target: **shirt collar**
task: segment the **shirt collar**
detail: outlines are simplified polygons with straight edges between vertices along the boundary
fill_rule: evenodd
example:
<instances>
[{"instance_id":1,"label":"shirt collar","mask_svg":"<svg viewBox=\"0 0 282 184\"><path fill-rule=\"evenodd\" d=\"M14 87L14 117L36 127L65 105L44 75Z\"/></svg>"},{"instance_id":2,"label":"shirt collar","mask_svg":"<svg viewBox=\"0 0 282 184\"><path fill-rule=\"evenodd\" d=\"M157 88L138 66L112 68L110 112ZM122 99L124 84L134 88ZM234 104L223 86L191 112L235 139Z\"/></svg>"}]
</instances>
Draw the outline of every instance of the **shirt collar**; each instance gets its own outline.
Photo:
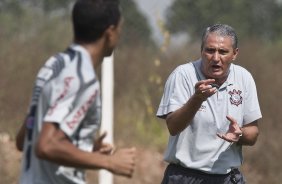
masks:
<instances>
[{"instance_id":1,"label":"shirt collar","mask_svg":"<svg viewBox=\"0 0 282 184\"><path fill-rule=\"evenodd\" d=\"M83 58L83 61L87 63L83 63L86 64L84 65L91 68L94 69L94 65L93 64L92 59L89 53L85 48L78 44L73 43L73 44L70 45L70 49L71 48L76 51L80 52Z\"/></svg>"},{"instance_id":2,"label":"shirt collar","mask_svg":"<svg viewBox=\"0 0 282 184\"><path fill-rule=\"evenodd\" d=\"M234 65L232 62L229 69L229 73L226 81L222 84L220 88L224 88L226 87L234 84L234 76L233 78L234 71L233 73L234 69ZM194 65L195 70L198 80L205 80L206 78L202 72L201 70L201 66L202 60L200 59L191 63Z\"/></svg>"},{"instance_id":3,"label":"shirt collar","mask_svg":"<svg viewBox=\"0 0 282 184\"><path fill-rule=\"evenodd\" d=\"M91 58L89 53L85 48L78 44L73 43L73 44L70 45L70 49L71 48L77 51L81 52L85 55L87 55L87 58L88 56L91 61Z\"/></svg>"}]
</instances>

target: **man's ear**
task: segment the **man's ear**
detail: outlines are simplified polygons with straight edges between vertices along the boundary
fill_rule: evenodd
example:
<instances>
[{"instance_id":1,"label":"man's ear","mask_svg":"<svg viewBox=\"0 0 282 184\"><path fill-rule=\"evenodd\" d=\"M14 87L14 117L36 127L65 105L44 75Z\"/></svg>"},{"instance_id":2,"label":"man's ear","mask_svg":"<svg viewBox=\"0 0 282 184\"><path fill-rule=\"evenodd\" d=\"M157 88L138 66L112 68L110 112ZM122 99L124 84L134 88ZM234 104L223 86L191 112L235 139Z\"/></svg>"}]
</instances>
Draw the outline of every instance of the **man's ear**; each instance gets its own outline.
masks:
<instances>
[{"instance_id":1,"label":"man's ear","mask_svg":"<svg viewBox=\"0 0 282 184\"><path fill-rule=\"evenodd\" d=\"M233 56L232 60L234 61L237 57L239 50L238 48L237 48L233 50Z\"/></svg>"},{"instance_id":2,"label":"man's ear","mask_svg":"<svg viewBox=\"0 0 282 184\"><path fill-rule=\"evenodd\" d=\"M106 38L109 42L113 42L113 40L115 36L115 33L116 29L115 31L116 27L113 25L111 25L106 29L105 34Z\"/></svg>"}]
</instances>

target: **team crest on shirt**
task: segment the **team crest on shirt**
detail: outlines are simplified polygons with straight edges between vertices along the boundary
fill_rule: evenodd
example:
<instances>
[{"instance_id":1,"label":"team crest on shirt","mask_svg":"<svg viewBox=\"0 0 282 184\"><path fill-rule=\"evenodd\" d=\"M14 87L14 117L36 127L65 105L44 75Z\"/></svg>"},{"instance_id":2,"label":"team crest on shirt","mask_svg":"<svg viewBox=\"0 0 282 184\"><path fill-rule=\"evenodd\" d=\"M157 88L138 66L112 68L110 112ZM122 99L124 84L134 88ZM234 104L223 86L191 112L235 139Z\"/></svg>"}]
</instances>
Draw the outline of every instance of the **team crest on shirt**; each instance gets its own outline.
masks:
<instances>
[{"instance_id":1,"label":"team crest on shirt","mask_svg":"<svg viewBox=\"0 0 282 184\"><path fill-rule=\"evenodd\" d=\"M238 106L241 104L242 104L243 98L241 95L242 91L234 89L232 90L234 91L229 91L230 99L231 104Z\"/></svg>"}]
</instances>

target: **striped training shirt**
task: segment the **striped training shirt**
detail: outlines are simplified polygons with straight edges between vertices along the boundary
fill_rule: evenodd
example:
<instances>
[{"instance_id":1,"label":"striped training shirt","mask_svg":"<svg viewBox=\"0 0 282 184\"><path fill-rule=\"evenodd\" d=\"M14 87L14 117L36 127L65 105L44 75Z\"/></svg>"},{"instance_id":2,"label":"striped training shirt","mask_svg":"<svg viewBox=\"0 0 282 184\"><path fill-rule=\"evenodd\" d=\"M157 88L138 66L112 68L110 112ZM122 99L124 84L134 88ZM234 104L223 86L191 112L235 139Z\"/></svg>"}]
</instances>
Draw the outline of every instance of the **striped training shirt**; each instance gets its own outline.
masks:
<instances>
[{"instance_id":1,"label":"striped training shirt","mask_svg":"<svg viewBox=\"0 0 282 184\"><path fill-rule=\"evenodd\" d=\"M94 70L91 58L88 52L81 46L73 44L64 52L58 54L50 58L40 70L37 76L26 122L27 130L24 146L24 151L22 169L22 174L20 180L20 184L85 184L85 175L84 170L58 165L54 163L38 159L34 152L34 147L44 122L52 122L58 124L59 128L65 133L76 147L82 150L91 151L93 147L93 135L100 126L101 110L100 85Z\"/></svg>"}]
</instances>

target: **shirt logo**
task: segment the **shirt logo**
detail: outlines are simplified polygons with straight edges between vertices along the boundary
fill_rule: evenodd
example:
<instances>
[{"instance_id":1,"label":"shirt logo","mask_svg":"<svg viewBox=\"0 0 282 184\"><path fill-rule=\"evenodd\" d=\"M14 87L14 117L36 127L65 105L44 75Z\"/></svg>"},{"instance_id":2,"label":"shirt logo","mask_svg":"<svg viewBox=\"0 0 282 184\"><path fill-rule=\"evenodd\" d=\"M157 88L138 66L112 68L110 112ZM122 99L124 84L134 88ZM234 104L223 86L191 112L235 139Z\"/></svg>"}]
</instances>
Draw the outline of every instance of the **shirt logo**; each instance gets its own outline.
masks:
<instances>
[{"instance_id":1,"label":"shirt logo","mask_svg":"<svg viewBox=\"0 0 282 184\"><path fill-rule=\"evenodd\" d=\"M86 103L83 104L74 115L74 116L71 121L68 121L67 124L70 129L74 129L78 124L85 115L90 107L93 103L96 98L97 94L98 94L98 90L96 90L94 94L92 94L86 102Z\"/></svg>"},{"instance_id":2,"label":"shirt logo","mask_svg":"<svg viewBox=\"0 0 282 184\"><path fill-rule=\"evenodd\" d=\"M60 101L65 98L65 97L68 93L70 89L70 85L72 81L75 78L73 77L66 77L64 80L64 88L62 92L58 97L55 102L53 106L51 106L48 112L48 115L51 115L54 111L54 110L57 106L59 102Z\"/></svg>"},{"instance_id":3,"label":"shirt logo","mask_svg":"<svg viewBox=\"0 0 282 184\"><path fill-rule=\"evenodd\" d=\"M230 101L232 105L240 106L238 105L242 104L243 98L241 95L242 91L233 89L233 91L229 91L230 97Z\"/></svg>"}]
</instances>

